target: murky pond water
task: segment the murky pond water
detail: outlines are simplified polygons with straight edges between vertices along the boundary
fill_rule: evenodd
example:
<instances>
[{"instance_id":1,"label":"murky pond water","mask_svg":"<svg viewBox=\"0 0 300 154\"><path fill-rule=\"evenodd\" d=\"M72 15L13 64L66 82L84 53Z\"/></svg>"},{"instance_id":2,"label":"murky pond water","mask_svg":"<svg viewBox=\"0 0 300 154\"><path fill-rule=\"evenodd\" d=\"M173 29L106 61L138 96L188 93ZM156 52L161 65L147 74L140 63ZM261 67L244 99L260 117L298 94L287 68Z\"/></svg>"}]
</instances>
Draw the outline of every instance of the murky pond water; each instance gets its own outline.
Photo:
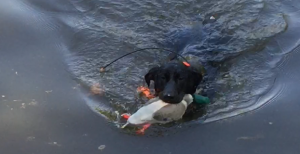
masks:
<instances>
[{"instance_id":1,"label":"murky pond water","mask_svg":"<svg viewBox=\"0 0 300 154\"><path fill-rule=\"evenodd\" d=\"M106 153L170 153L174 154L223 153L296 154L300 152L299 143L299 104L300 76L298 71L300 52L300 3L296 0L232 1L188 1L182 2L158 1L85 1L71 0L67 1L57 0L10 0L0 2L0 133L0 153L18 154L23 153L63 154L70 153L87 153L91 154ZM174 50L187 57L191 56L205 67L206 71L205 79L199 88L202 94L208 95L213 102L205 108L206 114L196 116L194 121L181 122L174 125L154 126L143 136L129 135L115 126L113 111L135 110L141 103L136 94L136 87L144 84L143 76L152 66L166 62L167 53L159 51L140 52L122 59L108 68L106 73L100 74L99 68L113 59L138 48L162 47ZM91 95L90 88L97 82L104 91L104 95ZM236 115L240 115L233 118L228 118ZM255 112L241 114L250 111Z\"/></svg>"},{"instance_id":2,"label":"murky pond water","mask_svg":"<svg viewBox=\"0 0 300 154\"><path fill-rule=\"evenodd\" d=\"M136 87L144 85L143 76L152 67L166 62L168 52L156 51L150 51L140 52L124 58L111 65L106 73L100 73L99 68L124 54L139 48L156 47L169 48L185 56L191 56L206 68L205 78L200 87L200 94L208 95L213 102L205 108L206 113L195 118L196 122L209 122L230 117L236 115L257 109L266 103L280 92L281 86L275 85L278 73L277 68L286 54L290 52L293 48L285 48L281 46L291 47L292 45L282 41L282 34L295 23L291 23L288 18L296 18L296 16L286 16L287 12L297 10L297 5L290 5L288 1L264 0L236 0L224 1L214 0L210 1L200 0L192 0L181 2L175 2L167 0L145 1L132 0L128 1L111 1L101 0L93 1L71 0L65 3L72 3L73 11L58 16L69 31L75 32L71 40L67 41L62 45L65 49L65 58L71 73L78 82L88 90L93 84L98 84L104 92L102 96L95 98L83 93L87 104L96 112L100 111L103 116L109 118L116 110L120 112L133 111L141 104L138 100L136 94ZM33 6L37 8L42 7L47 4L35 0ZM54 14L60 11L56 8L46 10ZM294 40L298 40L298 36L292 34ZM290 33L294 33L292 28Z\"/></svg>"},{"instance_id":3,"label":"murky pond water","mask_svg":"<svg viewBox=\"0 0 300 154\"><path fill-rule=\"evenodd\" d=\"M143 75L153 66L163 63L169 53L158 51L149 51L137 53L127 57L117 62L110 67L108 72L101 74L99 68L123 54L139 48L154 47L170 48L186 56L193 55L206 69L206 77L201 86L202 94L208 95L212 101L211 105L207 106L206 121L213 121L256 109L268 101L259 102L259 98L266 93L273 87L276 75L273 69L285 54L265 46L270 39L285 31L288 25L283 13L278 10L279 3L275 1L250 0L212 1L194 1L176 2L164 0L160 1L132 1L93 1L89 2L83 1L70 1L78 11L79 18L74 22L65 22L76 31L66 57L71 71L81 84L89 86L99 83L109 101L95 101L88 103L92 109L98 106L104 110L124 112L123 111L135 109L140 103L136 100L136 88L143 84Z\"/></svg>"}]
</instances>

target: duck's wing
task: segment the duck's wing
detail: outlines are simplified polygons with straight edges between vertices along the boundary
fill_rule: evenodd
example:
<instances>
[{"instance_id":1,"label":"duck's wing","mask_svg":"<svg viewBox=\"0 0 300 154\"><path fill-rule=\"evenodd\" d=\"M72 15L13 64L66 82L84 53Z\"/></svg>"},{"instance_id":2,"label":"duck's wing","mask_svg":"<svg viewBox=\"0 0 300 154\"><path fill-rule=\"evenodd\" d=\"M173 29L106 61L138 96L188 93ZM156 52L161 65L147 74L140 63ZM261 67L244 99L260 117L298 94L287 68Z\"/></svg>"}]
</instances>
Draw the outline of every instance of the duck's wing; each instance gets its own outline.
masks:
<instances>
[{"instance_id":1,"label":"duck's wing","mask_svg":"<svg viewBox=\"0 0 300 154\"><path fill-rule=\"evenodd\" d=\"M150 123L154 121L154 122L157 120L153 119L153 115L159 110L165 106L169 104L165 103L159 99L154 98L150 100L149 100L148 104L142 107L132 115L130 117L128 120L130 123L135 124L139 124L143 123L150 122Z\"/></svg>"},{"instance_id":2,"label":"duck's wing","mask_svg":"<svg viewBox=\"0 0 300 154\"><path fill-rule=\"evenodd\" d=\"M181 103L177 104L170 104L163 107L154 113L153 118L154 119L161 122L168 122L181 119L186 110L186 106Z\"/></svg>"}]
</instances>

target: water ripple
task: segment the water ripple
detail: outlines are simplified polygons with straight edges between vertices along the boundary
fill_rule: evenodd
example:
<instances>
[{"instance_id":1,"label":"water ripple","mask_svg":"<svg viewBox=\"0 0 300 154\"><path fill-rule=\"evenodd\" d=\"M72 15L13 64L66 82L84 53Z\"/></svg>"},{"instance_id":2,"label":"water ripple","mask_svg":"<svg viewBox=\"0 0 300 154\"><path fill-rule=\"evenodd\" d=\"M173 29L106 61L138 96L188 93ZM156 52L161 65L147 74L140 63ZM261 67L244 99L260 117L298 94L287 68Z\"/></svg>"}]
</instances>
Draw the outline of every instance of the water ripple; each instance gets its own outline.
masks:
<instances>
[{"instance_id":1,"label":"water ripple","mask_svg":"<svg viewBox=\"0 0 300 154\"><path fill-rule=\"evenodd\" d=\"M274 0L238 0L222 1L214 0L210 1L196 0L177 2L167 0L151 1L139 1L135 0L110 2L106 0L90 1L70 0L76 11L77 18L69 17L72 22L68 22L68 18L64 18L65 22L76 31L69 49L67 61L71 71L80 82L88 87L97 82L106 91L105 96L109 99L109 103L98 101L102 103L112 111L117 110L126 110L130 108L135 108L140 105L137 101L135 89L144 83L143 76L151 67L163 63L168 53L150 51L138 53L123 59L113 64L106 73L102 74L98 71L100 67L123 54L138 48L149 47L169 47L181 53L185 56L194 56L206 69L207 73L204 81L200 87L202 94L207 94L211 99L213 103L207 107L206 122L222 119L257 109L278 96L284 88L284 84L279 84L275 82L278 72L277 66L282 62L286 54L291 52L299 42L299 35L295 35L295 29L298 23L297 16L284 14L286 7L282 7L283 2Z\"/></svg>"}]
</instances>

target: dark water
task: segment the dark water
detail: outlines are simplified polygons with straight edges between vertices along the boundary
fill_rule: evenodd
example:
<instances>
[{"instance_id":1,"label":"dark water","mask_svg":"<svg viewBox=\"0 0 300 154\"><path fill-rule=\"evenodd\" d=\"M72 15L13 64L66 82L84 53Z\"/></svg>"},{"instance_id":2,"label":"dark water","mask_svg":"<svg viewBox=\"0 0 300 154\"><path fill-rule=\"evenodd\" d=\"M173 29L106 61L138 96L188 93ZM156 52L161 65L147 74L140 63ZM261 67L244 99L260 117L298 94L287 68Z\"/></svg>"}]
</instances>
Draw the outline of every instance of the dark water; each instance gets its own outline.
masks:
<instances>
[{"instance_id":1,"label":"dark water","mask_svg":"<svg viewBox=\"0 0 300 154\"><path fill-rule=\"evenodd\" d=\"M299 74L297 70L299 60L299 12L300 6L297 1L252 1L246 0L232 1L188 1L182 2L160 1L62 1L55 0L49 1L34 0L21 1L12 0L0 3L0 35L1 39L0 46L0 124L0 153L99 153L98 146L106 144L105 153L185 153L299 153L299 132L299 107L297 91L299 91ZM214 122L183 129L181 125L177 125L177 134L167 131L163 132L154 128L156 137L167 136L163 138L138 138L125 134L111 124L111 119L103 119L96 108L100 109L103 116L110 118L111 114L106 111L129 110L139 104L136 100L136 88L143 84L143 76L151 67L164 62L168 54L164 52L142 52L125 58L112 65L105 74L100 74L99 68L119 56L135 49L146 47L167 47L199 61L207 70L205 79L200 87L201 93L208 94L213 103L206 108L205 122ZM105 92L105 97L90 97L89 87L97 82ZM187 124L203 123L203 118L199 117L193 122L187 122ZM255 110L264 105L265 107L255 112L243 113ZM228 118L237 115L245 115L234 118ZM216 19L210 19L212 15Z\"/></svg>"},{"instance_id":2,"label":"dark water","mask_svg":"<svg viewBox=\"0 0 300 154\"><path fill-rule=\"evenodd\" d=\"M112 111L116 110L120 111L129 110L139 103L135 101L136 88L143 84L143 76L151 67L164 62L168 53L162 53L150 51L136 54L125 58L112 65L108 73L100 74L99 68L109 62L123 54L138 48L151 47L168 47L186 56L191 56L205 66L207 71L206 78L201 87L202 93L207 94L212 100L213 104L207 107L207 121L221 119L241 113L253 110L266 103L257 99L272 89L276 75L273 69L282 58L284 54L279 53L287 51L274 51L265 48L267 42L272 38L285 31L288 25L282 12L277 9L282 4L275 1L256 1L241 0L237 1L195 1L183 2L161 1L129 1L125 2L93 1L88 3L84 1L71 1L80 17L74 24L64 20L76 32L70 44L66 57L72 74L82 83L89 86L98 83L105 92L106 96L110 98L110 103L102 102L90 102L92 110L101 104L103 110ZM279 52L275 56L271 52ZM212 15L216 19L211 19Z\"/></svg>"}]
</instances>

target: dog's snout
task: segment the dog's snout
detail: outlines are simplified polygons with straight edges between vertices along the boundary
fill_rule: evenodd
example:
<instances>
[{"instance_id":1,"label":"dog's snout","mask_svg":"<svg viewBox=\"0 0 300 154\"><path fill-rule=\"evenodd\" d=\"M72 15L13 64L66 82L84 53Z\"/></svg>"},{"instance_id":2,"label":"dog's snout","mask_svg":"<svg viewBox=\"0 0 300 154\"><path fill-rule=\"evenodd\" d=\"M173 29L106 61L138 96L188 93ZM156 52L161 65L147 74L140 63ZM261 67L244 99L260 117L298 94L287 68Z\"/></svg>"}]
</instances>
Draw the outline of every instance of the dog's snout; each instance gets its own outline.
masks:
<instances>
[{"instance_id":1,"label":"dog's snout","mask_svg":"<svg viewBox=\"0 0 300 154\"><path fill-rule=\"evenodd\" d=\"M172 81L169 81L163 91L161 97L162 95L162 100L168 102L168 103L173 102L174 102L175 97L176 99L177 94L175 82L171 80Z\"/></svg>"},{"instance_id":2,"label":"dog's snout","mask_svg":"<svg viewBox=\"0 0 300 154\"><path fill-rule=\"evenodd\" d=\"M174 99L175 95L170 93L166 93L163 95L164 99L165 99L169 100Z\"/></svg>"}]
</instances>

